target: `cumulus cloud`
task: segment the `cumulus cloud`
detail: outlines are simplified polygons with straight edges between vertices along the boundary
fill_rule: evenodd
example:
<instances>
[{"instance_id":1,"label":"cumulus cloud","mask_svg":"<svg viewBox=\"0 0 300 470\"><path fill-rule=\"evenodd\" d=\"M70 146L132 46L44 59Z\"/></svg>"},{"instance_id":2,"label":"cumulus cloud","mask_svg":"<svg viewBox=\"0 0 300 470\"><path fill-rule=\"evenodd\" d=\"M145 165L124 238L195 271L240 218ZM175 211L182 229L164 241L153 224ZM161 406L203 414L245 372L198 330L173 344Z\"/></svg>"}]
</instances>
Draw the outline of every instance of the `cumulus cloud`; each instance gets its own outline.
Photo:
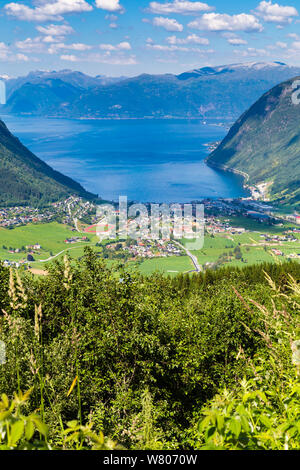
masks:
<instances>
[{"instance_id":1,"label":"cumulus cloud","mask_svg":"<svg viewBox=\"0 0 300 470\"><path fill-rule=\"evenodd\" d=\"M188 48L175 45L164 45L154 44L148 43L147 46L148 49L152 49L153 50L171 52L178 51L182 51L187 52L188 50Z\"/></svg>"},{"instance_id":2,"label":"cumulus cloud","mask_svg":"<svg viewBox=\"0 0 300 470\"><path fill-rule=\"evenodd\" d=\"M92 49L92 46L86 44L80 43L66 44L62 43L58 43L56 44L52 44L48 49L49 54L54 54L60 51L65 50L70 50L82 52L87 51Z\"/></svg>"},{"instance_id":3,"label":"cumulus cloud","mask_svg":"<svg viewBox=\"0 0 300 470\"><path fill-rule=\"evenodd\" d=\"M234 45L244 45L248 44L247 41L240 38L229 38L228 41L229 44Z\"/></svg>"},{"instance_id":4,"label":"cumulus cloud","mask_svg":"<svg viewBox=\"0 0 300 470\"><path fill-rule=\"evenodd\" d=\"M0 42L0 51L3 52L5 51L6 53L9 49L8 47L4 42Z\"/></svg>"},{"instance_id":5,"label":"cumulus cloud","mask_svg":"<svg viewBox=\"0 0 300 470\"><path fill-rule=\"evenodd\" d=\"M196 15L200 13L214 10L214 8L204 3L196 1L196 2L177 0L172 1L174 2L165 3L151 2L148 9L150 13L159 14L167 14L171 13L187 15Z\"/></svg>"},{"instance_id":6,"label":"cumulus cloud","mask_svg":"<svg viewBox=\"0 0 300 470\"><path fill-rule=\"evenodd\" d=\"M261 57L268 56L270 55L268 51L265 49L258 49L249 47L245 50L241 51L242 50L235 50L234 53L240 57L257 57L257 56Z\"/></svg>"},{"instance_id":7,"label":"cumulus cloud","mask_svg":"<svg viewBox=\"0 0 300 470\"><path fill-rule=\"evenodd\" d=\"M21 53L14 54L5 43L1 42L0 43L0 61L13 62L27 62L29 61L29 57L25 54ZM31 60L35 63L39 60L33 57Z\"/></svg>"},{"instance_id":8,"label":"cumulus cloud","mask_svg":"<svg viewBox=\"0 0 300 470\"><path fill-rule=\"evenodd\" d=\"M209 45L210 41L206 38L201 37L195 34L191 34L185 38L178 38L178 37L174 35L167 38L167 42L170 44L174 45L179 44L194 44Z\"/></svg>"},{"instance_id":9,"label":"cumulus cloud","mask_svg":"<svg viewBox=\"0 0 300 470\"><path fill-rule=\"evenodd\" d=\"M131 50L131 46L129 42L122 42L117 45L107 44L100 44L99 47L101 50L112 51L120 51Z\"/></svg>"},{"instance_id":10,"label":"cumulus cloud","mask_svg":"<svg viewBox=\"0 0 300 470\"><path fill-rule=\"evenodd\" d=\"M189 48L185 46L175 45L161 45L157 44L147 43L146 47L149 49L157 51L168 52L185 52L203 54L208 54L216 52L212 49L207 49L193 48Z\"/></svg>"},{"instance_id":11,"label":"cumulus cloud","mask_svg":"<svg viewBox=\"0 0 300 470\"><path fill-rule=\"evenodd\" d=\"M44 44L42 42L40 37L37 37L33 39L32 38L28 38L22 41L17 41L15 44L18 49L23 51L24 52L29 53L34 52L39 53L43 52L44 48Z\"/></svg>"},{"instance_id":12,"label":"cumulus cloud","mask_svg":"<svg viewBox=\"0 0 300 470\"><path fill-rule=\"evenodd\" d=\"M96 0L96 7L104 10L111 11L118 11L123 10L123 8L120 4L120 0Z\"/></svg>"},{"instance_id":13,"label":"cumulus cloud","mask_svg":"<svg viewBox=\"0 0 300 470\"><path fill-rule=\"evenodd\" d=\"M112 55L109 51L104 54L95 53L93 54L89 54L84 60L86 61L102 63L112 65L126 66L131 65L136 65L137 63L136 56L134 55L127 56L121 55Z\"/></svg>"},{"instance_id":14,"label":"cumulus cloud","mask_svg":"<svg viewBox=\"0 0 300 470\"><path fill-rule=\"evenodd\" d=\"M78 60L78 58L74 55L62 55L61 54L60 59L64 61L77 62Z\"/></svg>"},{"instance_id":15,"label":"cumulus cloud","mask_svg":"<svg viewBox=\"0 0 300 470\"><path fill-rule=\"evenodd\" d=\"M75 32L73 28L71 26L65 25L56 25L52 24L48 26L37 26L36 28L40 33L45 35L48 36L58 36L62 37Z\"/></svg>"},{"instance_id":16,"label":"cumulus cloud","mask_svg":"<svg viewBox=\"0 0 300 470\"><path fill-rule=\"evenodd\" d=\"M282 49L286 49L288 47L287 43L281 41L277 41L276 44L277 47Z\"/></svg>"},{"instance_id":17,"label":"cumulus cloud","mask_svg":"<svg viewBox=\"0 0 300 470\"><path fill-rule=\"evenodd\" d=\"M155 17L153 21L153 25L158 27L162 27L168 31L179 31L179 32L183 31L183 25L178 22L174 19L167 18L161 17Z\"/></svg>"},{"instance_id":18,"label":"cumulus cloud","mask_svg":"<svg viewBox=\"0 0 300 470\"><path fill-rule=\"evenodd\" d=\"M233 15L213 13L208 13L197 19L189 23L188 26L191 28L202 30L219 32L226 31L233 31L256 32L260 32L264 29L255 16L250 14L244 14Z\"/></svg>"},{"instance_id":19,"label":"cumulus cloud","mask_svg":"<svg viewBox=\"0 0 300 470\"><path fill-rule=\"evenodd\" d=\"M42 2L39 6L32 8L26 5L18 3L8 3L4 8L7 14L15 17L20 20L41 22L52 21L62 21L63 17L62 15L67 13L84 12L93 10L92 6L84 0L56 0L53 2L48 1L46 2Z\"/></svg>"},{"instance_id":20,"label":"cumulus cloud","mask_svg":"<svg viewBox=\"0 0 300 470\"><path fill-rule=\"evenodd\" d=\"M270 1L262 1L256 9L255 13L259 16L263 18L264 21L272 23L286 24L291 23L294 17L299 16L297 9L291 6L282 6L276 3L274 4Z\"/></svg>"},{"instance_id":21,"label":"cumulus cloud","mask_svg":"<svg viewBox=\"0 0 300 470\"><path fill-rule=\"evenodd\" d=\"M300 36L296 33L289 33L287 36L298 41L300 41Z\"/></svg>"}]
</instances>

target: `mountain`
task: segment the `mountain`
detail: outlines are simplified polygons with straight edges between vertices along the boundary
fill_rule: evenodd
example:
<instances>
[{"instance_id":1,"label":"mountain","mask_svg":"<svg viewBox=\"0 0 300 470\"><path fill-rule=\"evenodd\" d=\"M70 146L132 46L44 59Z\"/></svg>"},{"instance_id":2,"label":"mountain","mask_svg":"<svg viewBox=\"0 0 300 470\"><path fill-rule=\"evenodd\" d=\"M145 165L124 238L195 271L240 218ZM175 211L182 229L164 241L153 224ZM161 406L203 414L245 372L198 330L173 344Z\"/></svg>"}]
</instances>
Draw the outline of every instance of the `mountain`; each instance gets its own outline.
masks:
<instances>
[{"instance_id":1,"label":"mountain","mask_svg":"<svg viewBox=\"0 0 300 470\"><path fill-rule=\"evenodd\" d=\"M292 99L294 93L299 94L294 84L300 78L296 77L278 85L266 93L247 111L242 115L230 130L228 134L218 147L210 155L207 161L211 166L247 173L249 185L258 185L265 183L270 198L279 200L291 204L300 204L300 104L296 105Z\"/></svg>"},{"instance_id":2,"label":"mountain","mask_svg":"<svg viewBox=\"0 0 300 470\"><path fill-rule=\"evenodd\" d=\"M108 77L104 75L99 75L96 77L92 77L81 72L80 72L67 69L59 71L38 71L30 72L27 76L15 78L3 77L6 78L7 96L8 98L16 91L26 84L37 85L42 85L53 80L61 81L78 89L85 90L118 82L126 78L124 77Z\"/></svg>"},{"instance_id":3,"label":"mountain","mask_svg":"<svg viewBox=\"0 0 300 470\"><path fill-rule=\"evenodd\" d=\"M233 121L264 93L275 85L300 73L300 67L291 67L280 62L262 63L255 62L214 67L199 68L179 75L166 74L162 75L145 74L131 78L122 77L114 79L87 76L79 72L66 71L54 72L35 72L25 77L7 81L8 101L4 111L8 113L73 118L162 118L162 117L211 119L223 122Z\"/></svg>"},{"instance_id":4,"label":"mountain","mask_svg":"<svg viewBox=\"0 0 300 470\"><path fill-rule=\"evenodd\" d=\"M44 204L62 199L71 195L79 195L87 199L92 199L97 197L85 191L81 185L69 178L54 170L29 151L19 140L10 133L4 122L0 120L0 205L21 205L32 204L30 205Z\"/></svg>"}]
</instances>

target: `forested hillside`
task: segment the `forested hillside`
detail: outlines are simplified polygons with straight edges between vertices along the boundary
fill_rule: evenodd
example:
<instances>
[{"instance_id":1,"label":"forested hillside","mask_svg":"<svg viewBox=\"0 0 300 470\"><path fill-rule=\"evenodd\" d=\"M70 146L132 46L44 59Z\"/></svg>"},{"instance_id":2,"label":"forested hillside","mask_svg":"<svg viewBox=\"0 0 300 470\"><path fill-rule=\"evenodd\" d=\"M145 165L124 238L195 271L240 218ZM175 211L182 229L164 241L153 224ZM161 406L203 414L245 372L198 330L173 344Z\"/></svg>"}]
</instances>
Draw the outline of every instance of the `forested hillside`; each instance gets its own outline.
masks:
<instances>
[{"instance_id":1,"label":"forested hillside","mask_svg":"<svg viewBox=\"0 0 300 470\"><path fill-rule=\"evenodd\" d=\"M55 201L73 194L82 196L89 199L96 197L89 193L79 184L70 178L54 170L28 150L19 140L10 133L4 122L0 120L0 205L24 205L29 204L33 205L44 204Z\"/></svg>"},{"instance_id":2,"label":"forested hillside","mask_svg":"<svg viewBox=\"0 0 300 470\"><path fill-rule=\"evenodd\" d=\"M275 87L264 95L246 112L242 115L230 130L228 134L215 151L209 156L208 161L210 165L222 168L240 171L246 173L249 177L248 183L252 184L267 183L270 198L279 199L287 203L295 205L299 204L300 198L300 190L299 186L300 176L300 120L300 106L293 102L292 97L296 90L294 84L300 77L296 77Z\"/></svg>"}]
</instances>

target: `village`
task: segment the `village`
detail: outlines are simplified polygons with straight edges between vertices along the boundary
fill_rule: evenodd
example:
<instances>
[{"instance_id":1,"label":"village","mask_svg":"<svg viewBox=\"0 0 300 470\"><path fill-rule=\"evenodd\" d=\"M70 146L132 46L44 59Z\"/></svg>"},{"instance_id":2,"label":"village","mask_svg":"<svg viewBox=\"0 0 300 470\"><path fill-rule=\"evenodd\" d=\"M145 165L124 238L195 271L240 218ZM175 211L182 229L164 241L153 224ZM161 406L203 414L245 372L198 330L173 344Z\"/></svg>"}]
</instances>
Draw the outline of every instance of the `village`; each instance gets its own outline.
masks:
<instances>
[{"instance_id":1,"label":"village","mask_svg":"<svg viewBox=\"0 0 300 470\"><path fill-rule=\"evenodd\" d=\"M0 227L11 229L17 227L24 226L35 223L35 224L46 223L56 220L64 224L72 224L75 217L82 219L94 213L95 216L96 207L93 203L86 201L79 197L71 196L68 199L58 202L53 203L44 208L35 208L28 206L19 206L3 208L0 208Z\"/></svg>"},{"instance_id":2,"label":"village","mask_svg":"<svg viewBox=\"0 0 300 470\"><path fill-rule=\"evenodd\" d=\"M175 213L165 220L164 225L153 222L146 213L137 218L129 217L125 226L111 238L111 232L114 227L109 227L105 219L99 221L97 215L97 206L93 203L71 195L67 200L54 203L46 208L16 207L0 209L0 234L8 233L8 228L14 235L14 229L41 227L40 231L31 232L43 235L32 235L29 243L22 243L18 245L5 241L2 245L1 258L5 265L18 268L22 266L29 267L33 263L54 259L61 253L68 251L68 246L72 246L72 250L86 245L102 247L102 257L110 259L122 259L126 261L138 261L185 256L187 252L175 239L184 244L187 232L191 235L205 227L205 247L209 236L209 246L211 251L220 244L219 239L228 240L224 250L213 255L216 260L203 261L203 265L212 266L231 262L238 257L226 254L226 248L233 249L236 243L247 250L257 248L262 248L275 257L285 257L289 259L300 259L300 248L297 243L300 232L299 222L300 218L296 212L288 215L279 214L277 209L267 203L249 199L207 199L196 202L204 205L205 220L197 220L194 213L190 216L185 218L183 227L176 234L175 221ZM51 239L55 239L57 243L50 245L47 239L48 227L52 227ZM119 212L117 205L115 205L115 215L118 226ZM160 235L153 238L153 231ZM138 229L138 237L133 233ZM1 233L1 227L7 230ZM183 205L177 205L183 209Z\"/></svg>"}]
</instances>

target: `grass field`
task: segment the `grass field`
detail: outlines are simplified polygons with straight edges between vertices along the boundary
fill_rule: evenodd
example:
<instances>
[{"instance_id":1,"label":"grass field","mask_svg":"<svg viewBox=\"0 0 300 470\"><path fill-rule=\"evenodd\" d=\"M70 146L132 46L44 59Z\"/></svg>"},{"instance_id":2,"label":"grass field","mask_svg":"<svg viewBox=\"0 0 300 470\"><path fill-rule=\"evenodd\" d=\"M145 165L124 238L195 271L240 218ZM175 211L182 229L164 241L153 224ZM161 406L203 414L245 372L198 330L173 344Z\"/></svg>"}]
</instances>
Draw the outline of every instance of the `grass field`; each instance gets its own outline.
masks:
<instances>
[{"instance_id":1,"label":"grass field","mask_svg":"<svg viewBox=\"0 0 300 470\"><path fill-rule=\"evenodd\" d=\"M150 274L156 271L163 272L169 275L177 275L175 274L191 271L195 269L189 257L185 256L178 257L174 257L162 258L150 259L146 260L138 266L142 274Z\"/></svg>"},{"instance_id":2,"label":"grass field","mask_svg":"<svg viewBox=\"0 0 300 470\"><path fill-rule=\"evenodd\" d=\"M237 259L233 256L231 260L225 263L226 265L243 267L246 264L257 264L265 262L275 262L285 258L280 256L274 256L272 249L278 249L286 255L293 253L300 253L300 244L299 234L296 235L299 241L297 242L287 242L275 244L271 246L265 245L264 241L260 236L260 234L251 232L240 235L234 235L227 238L223 235L218 235L211 238L208 234L205 238L203 250L192 252L197 256L199 263L203 265L207 263L216 263L221 255L233 253L235 248L239 246L241 251L243 260Z\"/></svg>"},{"instance_id":3,"label":"grass field","mask_svg":"<svg viewBox=\"0 0 300 470\"><path fill-rule=\"evenodd\" d=\"M253 232L257 231L261 233L279 234L291 227L294 227L294 225L290 223L283 221L283 227L273 226L263 222L262 223L248 217L244 217L230 216L230 225L233 227L242 227ZM220 217L220 220L228 218L225 217Z\"/></svg>"},{"instance_id":4,"label":"grass field","mask_svg":"<svg viewBox=\"0 0 300 470\"><path fill-rule=\"evenodd\" d=\"M73 236L81 236L77 232L73 232L71 227L53 222L54 223L42 224L33 224L22 227L18 227L12 230L0 228L0 259L4 260L5 259L12 261L19 261L27 257L26 253L9 253L9 248L20 249L29 245L39 244L42 247L38 254L33 255L36 261L48 259L51 255L55 255L64 250L72 248L77 245L81 250L83 242L79 242L75 245L68 245L64 242L66 238L70 238ZM96 240L96 236L88 236L88 239L92 242Z\"/></svg>"}]
</instances>

